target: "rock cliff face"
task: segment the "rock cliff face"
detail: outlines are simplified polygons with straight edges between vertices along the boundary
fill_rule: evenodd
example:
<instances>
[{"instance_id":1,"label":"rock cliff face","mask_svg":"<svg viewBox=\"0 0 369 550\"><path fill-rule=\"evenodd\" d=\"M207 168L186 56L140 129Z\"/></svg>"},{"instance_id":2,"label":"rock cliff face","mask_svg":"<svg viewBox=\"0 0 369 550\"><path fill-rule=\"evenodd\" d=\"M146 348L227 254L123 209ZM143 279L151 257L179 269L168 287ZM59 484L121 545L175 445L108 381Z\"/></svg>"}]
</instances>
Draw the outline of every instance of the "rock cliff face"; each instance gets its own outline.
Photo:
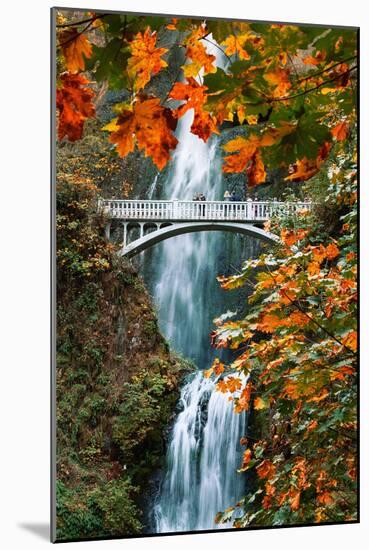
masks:
<instances>
[{"instance_id":1,"label":"rock cliff face","mask_svg":"<svg viewBox=\"0 0 369 550\"><path fill-rule=\"evenodd\" d=\"M159 330L152 302L135 268L128 262L117 257L114 245L104 240L104 221L96 213L96 200L101 188L99 181L106 180L104 174L86 173L79 170L80 156L93 154L84 142L74 154L68 145L58 151L57 211L57 527L59 540L140 533L144 528L145 520L143 512L145 496L150 490L150 480L160 468L165 455L165 439L178 396L179 385L183 376L191 367L189 363L173 354ZM96 147L96 155L103 155L104 151Z\"/></svg>"}]
</instances>

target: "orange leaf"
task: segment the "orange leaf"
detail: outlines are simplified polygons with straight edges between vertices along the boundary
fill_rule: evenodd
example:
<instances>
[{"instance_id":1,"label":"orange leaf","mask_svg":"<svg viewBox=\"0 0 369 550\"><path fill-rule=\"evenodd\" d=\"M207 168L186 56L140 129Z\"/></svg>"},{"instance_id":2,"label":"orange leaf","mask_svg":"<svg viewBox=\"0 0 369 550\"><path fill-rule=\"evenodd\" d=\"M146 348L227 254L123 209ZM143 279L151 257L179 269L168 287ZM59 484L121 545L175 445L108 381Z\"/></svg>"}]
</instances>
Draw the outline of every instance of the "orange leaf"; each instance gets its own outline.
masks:
<instances>
[{"instance_id":1,"label":"orange leaf","mask_svg":"<svg viewBox=\"0 0 369 550\"><path fill-rule=\"evenodd\" d=\"M347 334L346 334L342 341L343 344L350 349L355 352L357 351L357 331L351 331Z\"/></svg>"},{"instance_id":2,"label":"orange leaf","mask_svg":"<svg viewBox=\"0 0 369 550\"><path fill-rule=\"evenodd\" d=\"M295 165L291 174L284 179L287 181L303 181L308 179L315 175L319 170L315 161L310 160L305 157L305 158L296 161Z\"/></svg>"},{"instance_id":3,"label":"orange leaf","mask_svg":"<svg viewBox=\"0 0 369 550\"><path fill-rule=\"evenodd\" d=\"M236 413L240 413L244 411L248 411L249 409L251 395L252 387L252 383L248 382L242 391L238 399L234 409Z\"/></svg>"},{"instance_id":4,"label":"orange leaf","mask_svg":"<svg viewBox=\"0 0 369 550\"><path fill-rule=\"evenodd\" d=\"M225 144L222 148L228 153L234 153L224 158L223 171L227 173L238 173L247 170L249 177L249 184L252 185L265 181L265 173L264 166L258 151L258 147L263 147L272 146L284 137L294 131L296 127L294 124L282 122L280 128L271 128L266 132L259 136L255 134L245 137L239 136ZM248 165L251 161L251 166Z\"/></svg>"},{"instance_id":5,"label":"orange leaf","mask_svg":"<svg viewBox=\"0 0 369 550\"><path fill-rule=\"evenodd\" d=\"M319 263L313 261L308 264L307 270L310 276L320 275L320 267Z\"/></svg>"},{"instance_id":6,"label":"orange leaf","mask_svg":"<svg viewBox=\"0 0 369 550\"><path fill-rule=\"evenodd\" d=\"M110 141L116 144L119 155L123 158L129 153L134 151L135 143L137 143L138 148L145 151L145 156L150 156L157 167L161 170L167 163L170 158L170 151L176 147L178 141L171 131L175 130L177 122L170 109L161 106L159 98L152 98L150 99L140 99L133 104L132 111L126 109L121 112L113 125L108 125L105 129L112 130Z\"/></svg>"},{"instance_id":7,"label":"orange leaf","mask_svg":"<svg viewBox=\"0 0 369 550\"><path fill-rule=\"evenodd\" d=\"M339 249L335 243L330 243L326 248L326 256L330 261L339 255Z\"/></svg>"},{"instance_id":8,"label":"orange leaf","mask_svg":"<svg viewBox=\"0 0 369 550\"><path fill-rule=\"evenodd\" d=\"M63 73L60 78L62 86L57 89L56 98L56 104L59 112L58 129L58 137L61 141L66 135L70 141L76 141L82 137L84 123L87 118L95 117L95 108L92 102L94 96L94 92L86 86L90 83L88 79L78 74Z\"/></svg>"},{"instance_id":9,"label":"orange leaf","mask_svg":"<svg viewBox=\"0 0 369 550\"><path fill-rule=\"evenodd\" d=\"M259 410L261 410L267 408L269 405L268 401L265 400L260 397L256 397L254 401L254 409Z\"/></svg>"},{"instance_id":10,"label":"orange leaf","mask_svg":"<svg viewBox=\"0 0 369 550\"><path fill-rule=\"evenodd\" d=\"M303 59L303 63L309 65L315 65L315 66L319 64L326 59L326 53L324 50L323 52L317 51L316 55L314 57L310 55L306 57Z\"/></svg>"},{"instance_id":11,"label":"orange leaf","mask_svg":"<svg viewBox=\"0 0 369 550\"><path fill-rule=\"evenodd\" d=\"M251 449L248 449L244 451L243 456L242 465L240 471L246 470L248 465L251 460L252 456L252 452Z\"/></svg>"},{"instance_id":12,"label":"orange leaf","mask_svg":"<svg viewBox=\"0 0 369 550\"><path fill-rule=\"evenodd\" d=\"M186 103L180 106L174 113L178 118L183 116L189 109L194 109L194 120L191 127L191 132L199 137L206 142L212 133L219 133L216 126L216 119L209 113L203 110L203 107L207 100L206 91L208 88L205 86L201 86L193 77L189 77L186 83L176 82L168 96L173 99L186 101Z\"/></svg>"},{"instance_id":13,"label":"orange leaf","mask_svg":"<svg viewBox=\"0 0 369 550\"><path fill-rule=\"evenodd\" d=\"M255 154L259 145L259 138L253 135L247 138L240 136L230 141L224 146L224 151L234 153L238 151L236 154L229 155L224 158L225 164L224 162L223 171L227 173L236 173L244 171Z\"/></svg>"},{"instance_id":14,"label":"orange leaf","mask_svg":"<svg viewBox=\"0 0 369 550\"><path fill-rule=\"evenodd\" d=\"M299 311L293 311L288 317L285 321L285 325L290 327L294 326L303 327L310 322L310 320L308 316L303 313Z\"/></svg>"},{"instance_id":15,"label":"orange leaf","mask_svg":"<svg viewBox=\"0 0 369 550\"><path fill-rule=\"evenodd\" d=\"M263 314L261 321L258 323L257 328L259 330L266 333L270 333L274 332L274 330L284 325L283 320L274 314L265 314L264 316Z\"/></svg>"},{"instance_id":16,"label":"orange leaf","mask_svg":"<svg viewBox=\"0 0 369 550\"><path fill-rule=\"evenodd\" d=\"M325 491L317 495L317 501L319 504L328 505L328 506L332 504L333 504L334 500L331 495L332 494L327 491Z\"/></svg>"},{"instance_id":17,"label":"orange leaf","mask_svg":"<svg viewBox=\"0 0 369 550\"><path fill-rule=\"evenodd\" d=\"M262 159L258 149L251 158L251 162L246 170L248 178L248 183L250 187L252 187L258 184L265 182L266 177L266 173Z\"/></svg>"},{"instance_id":18,"label":"orange leaf","mask_svg":"<svg viewBox=\"0 0 369 550\"><path fill-rule=\"evenodd\" d=\"M284 97L289 89L291 88L291 83L289 79L289 71L290 70L278 67L273 71L265 74L264 78L271 84L275 86L272 95L274 98L279 97Z\"/></svg>"},{"instance_id":19,"label":"orange leaf","mask_svg":"<svg viewBox=\"0 0 369 550\"><path fill-rule=\"evenodd\" d=\"M213 368L216 375L218 376L222 373L224 372L225 368L224 369L224 365L225 364L221 363L218 359L214 361L214 363Z\"/></svg>"},{"instance_id":20,"label":"orange leaf","mask_svg":"<svg viewBox=\"0 0 369 550\"><path fill-rule=\"evenodd\" d=\"M223 379L217 382L216 390L221 392L222 393L227 393L228 389L226 381Z\"/></svg>"},{"instance_id":21,"label":"orange leaf","mask_svg":"<svg viewBox=\"0 0 369 550\"><path fill-rule=\"evenodd\" d=\"M186 41L186 55L187 59L191 59L192 63L185 64L183 68L184 74L186 78L197 76L202 68L205 74L210 73L215 73L217 69L213 63L216 59L215 55L209 54L201 40L205 36L207 35L206 25L202 24L196 28L189 36Z\"/></svg>"},{"instance_id":22,"label":"orange leaf","mask_svg":"<svg viewBox=\"0 0 369 550\"><path fill-rule=\"evenodd\" d=\"M289 494L290 498L289 500L290 506L292 511L296 511L299 509L300 503L300 498L301 492L298 490L296 490L290 489Z\"/></svg>"},{"instance_id":23,"label":"orange leaf","mask_svg":"<svg viewBox=\"0 0 369 550\"><path fill-rule=\"evenodd\" d=\"M318 424L316 420L314 420L310 422L307 428L308 433L309 432L312 431L317 428Z\"/></svg>"},{"instance_id":24,"label":"orange leaf","mask_svg":"<svg viewBox=\"0 0 369 550\"><path fill-rule=\"evenodd\" d=\"M156 48L157 35L156 31L151 33L150 27L147 27L144 33L139 32L131 43L130 47L132 55L128 60L127 69L128 73L131 77L136 78L136 89L139 90L143 88L150 80L152 75L156 74L163 68L168 66L167 62L160 58L168 51L166 48Z\"/></svg>"},{"instance_id":25,"label":"orange leaf","mask_svg":"<svg viewBox=\"0 0 369 550\"><path fill-rule=\"evenodd\" d=\"M229 376L226 381L227 383L227 388L230 393L233 393L241 388L242 385L241 380L241 379L237 377Z\"/></svg>"},{"instance_id":26,"label":"orange leaf","mask_svg":"<svg viewBox=\"0 0 369 550\"><path fill-rule=\"evenodd\" d=\"M69 72L74 73L85 70L85 58L90 58L92 54L92 46L85 34L81 33L75 28L71 29L67 29L60 34L60 44L65 60L66 66Z\"/></svg>"},{"instance_id":27,"label":"orange leaf","mask_svg":"<svg viewBox=\"0 0 369 550\"><path fill-rule=\"evenodd\" d=\"M345 140L348 134L348 126L345 122L341 122L331 129L331 133L334 138L338 141L341 141Z\"/></svg>"},{"instance_id":28,"label":"orange leaf","mask_svg":"<svg viewBox=\"0 0 369 550\"><path fill-rule=\"evenodd\" d=\"M265 479L265 478L269 479L273 477L275 473L276 469L272 462L266 459L261 462L263 463L258 465L256 469L258 477L261 479Z\"/></svg>"},{"instance_id":29,"label":"orange leaf","mask_svg":"<svg viewBox=\"0 0 369 550\"><path fill-rule=\"evenodd\" d=\"M319 265L326 257L326 250L322 244L320 244L319 247L314 247L312 248L312 252L314 259L314 261L318 263Z\"/></svg>"},{"instance_id":30,"label":"orange leaf","mask_svg":"<svg viewBox=\"0 0 369 550\"><path fill-rule=\"evenodd\" d=\"M301 240L305 238L308 233L309 233L308 230L303 230L301 229L296 231L294 230L288 230L284 228L281 232L281 238L282 242L286 244L287 246L291 246L295 244L296 242Z\"/></svg>"}]
</instances>

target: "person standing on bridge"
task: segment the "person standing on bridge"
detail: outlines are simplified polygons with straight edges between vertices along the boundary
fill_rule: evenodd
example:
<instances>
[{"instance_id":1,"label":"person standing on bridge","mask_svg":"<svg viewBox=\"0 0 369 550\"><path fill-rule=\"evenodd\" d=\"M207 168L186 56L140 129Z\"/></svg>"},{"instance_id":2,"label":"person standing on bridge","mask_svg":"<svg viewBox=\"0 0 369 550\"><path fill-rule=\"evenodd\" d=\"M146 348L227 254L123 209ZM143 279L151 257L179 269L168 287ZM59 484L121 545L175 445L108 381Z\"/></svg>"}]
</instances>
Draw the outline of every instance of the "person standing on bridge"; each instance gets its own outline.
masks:
<instances>
[{"instance_id":1,"label":"person standing on bridge","mask_svg":"<svg viewBox=\"0 0 369 550\"><path fill-rule=\"evenodd\" d=\"M223 197L224 199L224 201L229 202L231 199L231 195L229 191L230 190L226 190ZM230 208L227 204L225 205L224 206L224 215L226 219L229 213Z\"/></svg>"},{"instance_id":2,"label":"person standing on bridge","mask_svg":"<svg viewBox=\"0 0 369 550\"><path fill-rule=\"evenodd\" d=\"M206 201L206 198L204 194L202 192L199 197L199 200L202 201ZM205 212L206 206L204 205L206 204L202 205L201 210L202 215L205 216Z\"/></svg>"},{"instance_id":3,"label":"person standing on bridge","mask_svg":"<svg viewBox=\"0 0 369 550\"><path fill-rule=\"evenodd\" d=\"M195 206L195 215L198 217L200 217L201 213L201 206L200 204ZM200 193L197 192L193 197L192 201L199 202L200 200Z\"/></svg>"}]
</instances>

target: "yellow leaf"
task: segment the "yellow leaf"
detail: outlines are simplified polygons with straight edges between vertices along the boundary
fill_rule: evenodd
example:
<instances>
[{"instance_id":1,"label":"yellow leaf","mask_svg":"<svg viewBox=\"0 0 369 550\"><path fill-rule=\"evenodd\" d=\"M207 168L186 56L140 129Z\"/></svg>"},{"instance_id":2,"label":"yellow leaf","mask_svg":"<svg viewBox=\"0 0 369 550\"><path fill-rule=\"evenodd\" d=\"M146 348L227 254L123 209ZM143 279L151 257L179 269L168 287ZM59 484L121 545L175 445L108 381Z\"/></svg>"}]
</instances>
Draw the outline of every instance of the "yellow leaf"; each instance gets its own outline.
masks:
<instances>
[{"instance_id":1,"label":"yellow leaf","mask_svg":"<svg viewBox=\"0 0 369 550\"><path fill-rule=\"evenodd\" d=\"M250 37L251 36L247 33L242 35L243 34L237 35L233 34L228 37L220 44L226 46L225 53L229 56L233 55L237 53L241 60L249 60L250 56L244 48L245 44Z\"/></svg>"},{"instance_id":2,"label":"yellow leaf","mask_svg":"<svg viewBox=\"0 0 369 550\"><path fill-rule=\"evenodd\" d=\"M107 124L101 130L113 132L119 130L119 126L117 122L118 122L118 117L115 117Z\"/></svg>"},{"instance_id":3,"label":"yellow leaf","mask_svg":"<svg viewBox=\"0 0 369 550\"><path fill-rule=\"evenodd\" d=\"M357 331L353 330L354 331L350 331L342 340L342 343L347 347L356 353L357 349Z\"/></svg>"},{"instance_id":4,"label":"yellow leaf","mask_svg":"<svg viewBox=\"0 0 369 550\"><path fill-rule=\"evenodd\" d=\"M261 410L269 407L269 405L268 401L260 397L256 397L254 401L254 408L257 410Z\"/></svg>"},{"instance_id":5,"label":"yellow leaf","mask_svg":"<svg viewBox=\"0 0 369 550\"><path fill-rule=\"evenodd\" d=\"M210 378L213 373L213 369L212 367L207 370L203 371L203 374L205 378Z\"/></svg>"}]
</instances>

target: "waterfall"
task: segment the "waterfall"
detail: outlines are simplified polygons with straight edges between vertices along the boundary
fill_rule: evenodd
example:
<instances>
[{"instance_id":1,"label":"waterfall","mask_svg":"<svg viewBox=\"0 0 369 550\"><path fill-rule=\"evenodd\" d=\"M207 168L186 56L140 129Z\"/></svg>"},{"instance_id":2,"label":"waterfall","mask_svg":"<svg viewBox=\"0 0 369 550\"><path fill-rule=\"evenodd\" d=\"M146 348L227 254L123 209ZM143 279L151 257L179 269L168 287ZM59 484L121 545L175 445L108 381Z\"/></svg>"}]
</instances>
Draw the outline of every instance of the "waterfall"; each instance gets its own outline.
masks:
<instances>
[{"instance_id":1,"label":"waterfall","mask_svg":"<svg viewBox=\"0 0 369 550\"><path fill-rule=\"evenodd\" d=\"M182 410L178 416L174 426L167 457L167 472L162 485L160 498L155 508L157 531L162 532L197 530L204 530L218 527L214 521L216 513L225 510L231 503L235 504L243 493L243 476L236 471L240 464L242 451L239 441L245 431L246 423L245 413L238 415L233 412L233 406L223 394L215 391L215 382L205 378L200 371L182 389L180 403ZM222 529L228 525L221 524Z\"/></svg>"},{"instance_id":2,"label":"waterfall","mask_svg":"<svg viewBox=\"0 0 369 550\"><path fill-rule=\"evenodd\" d=\"M215 275L240 264L241 255L246 258L258 253L258 244L254 239L246 240L238 235L217 232L180 235L164 241L145 253L143 265L143 275L156 304L160 328L174 350L193 360L200 370L188 379L181 391L180 404L181 409L172 427L161 485L154 507L154 521L156 532L163 532L216 529L215 515L237 502L244 492L244 476L236 471L240 467L242 450L239 441L245 433L246 419L244 414L235 414L227 396L215 390L215 381L204 378L202 370L209 367L214 359L215 353L210 344L209 334L214 327L213 322L214 317L230 308L239 310L239 303L247 301L241 291L227 294L219 288ZM179 141L164 182L155 179L150 189L150 198L174 199L192 199L195 193L202 192L208 200L222 200L225 189L222 174L218 137L213 135L206 144L189 130L194 117L191 109L180 120L177 131ZM227 356L230 352L224 350L217 356ZM214 48L214 52L218 57L219 51Z\"/></svg>"},{"instance_id":3,"label":"waterfall","mask_svg":"<svg viewBox=\"0 0 369 550\"><path fill-rule=\"evenodd\" d=\"M160 327L173 349L192 359L201 370L189 379L182 389L180 400L181 411L174 422L170 436L166 459L166 466L153 514L156 532L163 532L214 529L218 527L214 520L217 513L236 503L244 493L244 476L236 471L240 467L242 451L239 440L245 434L246 419L244 414L235 414L227 396L215 390L215 382L204 377L201 369L208 368L214 359L214 350L210 345L209 333L213 328L213 320L217 301L221 303L219 314L228 306L233 297L220 290L216 278L219 267L219 258L223 256L229 262L232 245L236 258L240 253L240 243L246 244L242 237L221 233L200 233L183 235L169 239L156 246L147 257L144 276L153 295L157 307ZM181 119L179 127L179 144L160 197L167 198L191 199L196 192L203 192L208 200L222 199L224 190L220 159L217 154L219 147L215 136L206 144L190 132L193 116L190 111ZM247 252L251 253L249 241Z\"/></svg>"}]
</instances>

